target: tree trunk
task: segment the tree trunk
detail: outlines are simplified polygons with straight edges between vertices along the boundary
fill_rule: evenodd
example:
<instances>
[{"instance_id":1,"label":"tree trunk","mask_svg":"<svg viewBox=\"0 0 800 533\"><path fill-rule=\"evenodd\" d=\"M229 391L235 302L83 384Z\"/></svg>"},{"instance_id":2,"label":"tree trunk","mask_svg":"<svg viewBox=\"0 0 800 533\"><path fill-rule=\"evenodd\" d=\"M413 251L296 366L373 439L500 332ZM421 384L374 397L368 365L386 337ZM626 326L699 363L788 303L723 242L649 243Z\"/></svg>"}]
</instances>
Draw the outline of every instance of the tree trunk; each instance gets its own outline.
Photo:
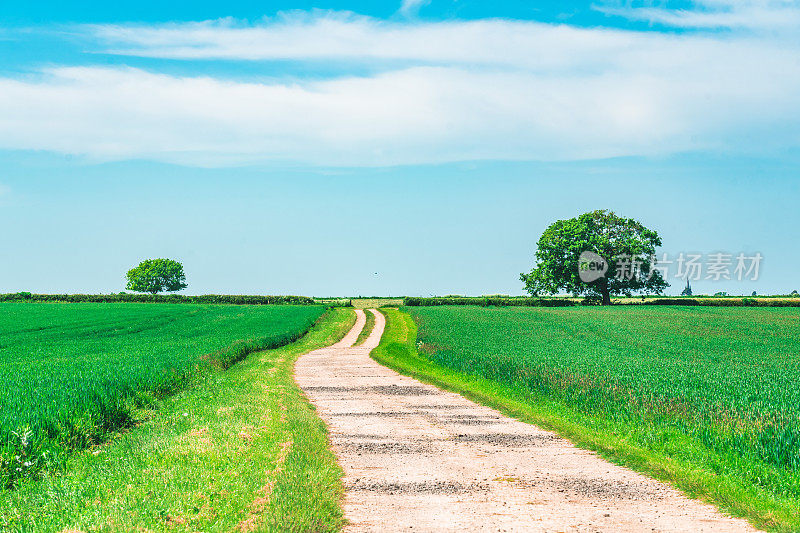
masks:
<instances>
[{"instance_id":1,"label":"tree trunk","mask_svg":"<svg viewBox=\"0 0 800 533\"><path fill-rule=\"evenodd\" d=\"M603 284L600 288L601 289L602 299L602 305L611 305L612 303L610 297L610 292L608 287L607 284Z\"/></svg>"}]
</instances>

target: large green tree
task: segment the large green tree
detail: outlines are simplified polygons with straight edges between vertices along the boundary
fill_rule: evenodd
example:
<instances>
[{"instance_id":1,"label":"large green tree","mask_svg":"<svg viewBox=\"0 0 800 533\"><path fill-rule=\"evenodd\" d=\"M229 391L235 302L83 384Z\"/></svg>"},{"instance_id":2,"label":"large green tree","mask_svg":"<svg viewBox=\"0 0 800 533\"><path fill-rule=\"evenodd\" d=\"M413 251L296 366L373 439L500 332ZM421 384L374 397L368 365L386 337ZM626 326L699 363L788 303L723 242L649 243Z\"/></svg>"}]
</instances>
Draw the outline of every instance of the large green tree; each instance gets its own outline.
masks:
<instances>
[{"instance_id":1,"label":"large green tree","mask_svg":"<svg viewBox=\"0 0 800 533\"><path fill-rule=\"evenodd\" d=\"M637 220L621 217L611 211L598 210L570 219L557 221L549 226L538 241L536 253L536 265L530 273L520 275L526 291L533 295L557 293L562 290L578 295L585 295L597 298L605 305L611 304L611 295L623 295L630 296L634 293L661 293L668 285L660 272L654 268L656 247L661 246L661 240L656 231L647 228ZM592 276L588 269L595 271L596 275Z\"/></svg>"},{"instance_id":2,"label":"large green tree","mask_svg":"<svg viewBox=\"0 0 800 533\"><path fill-rule=\"evenodd\" d=\"M178 291L187 287L183 266L180 262L169 259L148 259L143 261L136 267L128 271L126 275L127 282L126 289L138 292L145 292L156 294L162 291Z\"/></svg>"}]
</instances>

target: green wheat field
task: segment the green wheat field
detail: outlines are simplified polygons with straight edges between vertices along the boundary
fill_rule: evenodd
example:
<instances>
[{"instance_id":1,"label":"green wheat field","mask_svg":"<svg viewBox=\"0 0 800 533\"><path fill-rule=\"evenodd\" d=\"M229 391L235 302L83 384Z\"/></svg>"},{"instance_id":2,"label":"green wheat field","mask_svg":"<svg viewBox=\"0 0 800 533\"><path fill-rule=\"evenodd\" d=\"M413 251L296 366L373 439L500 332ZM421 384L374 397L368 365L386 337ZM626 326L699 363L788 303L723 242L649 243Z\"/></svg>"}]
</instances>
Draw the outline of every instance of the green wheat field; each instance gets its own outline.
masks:
<instances>
[{"instance_id":1,"label":"green wheat field","mask_svg":"<svg viewBox=\"0 0 800 533\"><path fill-rule=\"evenodd\" d=\"M155 403L157 399L178 390L209 367L226 368L251 352L281 346L300 338L324 312L325 307L284 305L250 306L176 304L90 304L0 303L0 486L7 487L45 466L58 464L70 451L101 442L108 433L130 424L135 410Z\"/></svg>"}]
</instances>

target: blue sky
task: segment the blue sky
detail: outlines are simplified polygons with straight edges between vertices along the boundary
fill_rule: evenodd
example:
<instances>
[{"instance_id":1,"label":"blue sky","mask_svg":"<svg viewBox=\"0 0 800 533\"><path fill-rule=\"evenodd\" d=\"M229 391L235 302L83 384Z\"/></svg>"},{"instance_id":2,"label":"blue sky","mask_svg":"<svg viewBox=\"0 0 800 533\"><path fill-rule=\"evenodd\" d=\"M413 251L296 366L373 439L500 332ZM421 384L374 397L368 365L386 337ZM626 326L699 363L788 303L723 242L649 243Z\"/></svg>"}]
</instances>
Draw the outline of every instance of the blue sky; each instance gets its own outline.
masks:
<instances>
[{"instance_id":1,"label":"blue sky","mask_svg":"<svg viewBox=\"0 0 800 533\"><path fill-rule=\"evenodd\" d=\"M616 2L484 2L431 0L427 2L273 3L149 2L11 3L0 10L0 244L7 256L0 264L0 292L106 292L123 290L125 271L145 257L172 257L185 262L190 293L289 293L329 295L522 293L518 274L531 268L537 238L550 222L603 207L640 220L662 233L664 253L760 252L764 257L758 281L695 281L699 292L784 293L800 288L796 275L800 192L800 5L790 1ZM673 278L669 293L678 293L685 282Z\"/></svg>"}]
</instances>

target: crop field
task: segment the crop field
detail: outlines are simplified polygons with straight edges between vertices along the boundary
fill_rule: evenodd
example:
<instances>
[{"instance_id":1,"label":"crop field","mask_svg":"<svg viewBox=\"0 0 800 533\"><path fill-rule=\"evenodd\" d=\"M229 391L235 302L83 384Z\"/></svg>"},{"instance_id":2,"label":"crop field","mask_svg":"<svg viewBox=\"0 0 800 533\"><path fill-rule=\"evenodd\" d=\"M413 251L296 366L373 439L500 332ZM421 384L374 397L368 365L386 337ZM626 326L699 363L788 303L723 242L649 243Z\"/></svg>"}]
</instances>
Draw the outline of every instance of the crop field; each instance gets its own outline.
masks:
<instances>
[{"instance_id":1,"label":"crop field","mask_svg":"<svg viewBox=\"0 0 800 533\"><path fill-rule=\"evenodd\" d=\"M706 463L701 466L775 496L800 502L800 308L627 307L523 308L516 307L494 308L440 306L405 308L418 324L419 353L440 365L528 390L532 396L543 397L573 408L588 418L613 424L641 447Z\"/></svg>"},{"instance_id":2,"label":"crop field","mask_svg":"<svg viewBox=\"0 0 800 533\"><path fill-rule=\"evenodd\" d=\"M67 452L101 441L107 433L130 423L134 411L179 388L205 369L214 366L226 368L252 351L280 346L299 338L324 312L323 306L236 306L181 304L90 304L0 303L0 481L0 489L46 464L58 462Z\"/></svg>"}]
</instances>

